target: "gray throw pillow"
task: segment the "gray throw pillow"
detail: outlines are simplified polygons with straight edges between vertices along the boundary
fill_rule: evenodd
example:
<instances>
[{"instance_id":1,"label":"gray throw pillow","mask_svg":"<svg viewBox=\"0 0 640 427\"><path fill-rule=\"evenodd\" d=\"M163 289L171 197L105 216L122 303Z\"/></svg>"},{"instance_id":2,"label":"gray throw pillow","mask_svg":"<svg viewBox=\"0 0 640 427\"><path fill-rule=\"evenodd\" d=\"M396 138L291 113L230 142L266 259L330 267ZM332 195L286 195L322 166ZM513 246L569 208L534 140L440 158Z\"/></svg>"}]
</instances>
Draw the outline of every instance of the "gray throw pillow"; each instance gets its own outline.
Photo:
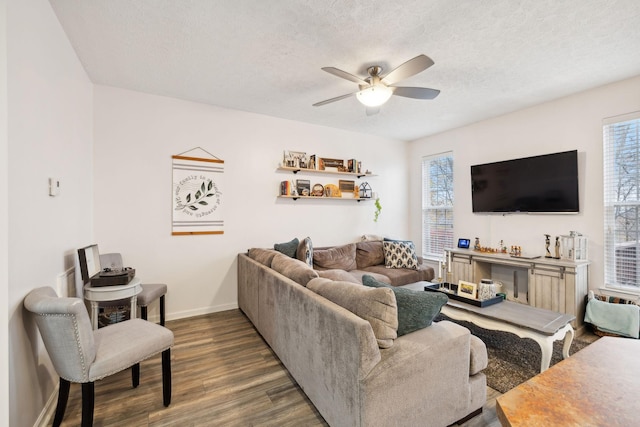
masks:
<instances>
[{"instance_id":1,"label":"gray throw pillow","mask_svg":"<svg viewBox=\"0 0 640 427\"><path fill-rule=\"evenodd\" d=\"M282 243L278 243L274 244L274 249L292 258L296 258L297 249L299 244L299 238L295 238L288 242Z\"/></svg>"},{"instance_id":2,"label":"gray throw pillow","mask_svg":"<svg viewBox=\"0 0 640 427\"><path fill-rule=\"evenodd\" d=\"M372 277L368 275L363 275L363 285L378 288L382 287L387 288L391 288L395 294L398 308L398 336L402 336L414 331L430 326L436 316L440 313L441 309L447 302L448 298L445 294L437 292L416 291L404 288L391 286L385 283L376 280Z\"/></svg>"}]
</instances>

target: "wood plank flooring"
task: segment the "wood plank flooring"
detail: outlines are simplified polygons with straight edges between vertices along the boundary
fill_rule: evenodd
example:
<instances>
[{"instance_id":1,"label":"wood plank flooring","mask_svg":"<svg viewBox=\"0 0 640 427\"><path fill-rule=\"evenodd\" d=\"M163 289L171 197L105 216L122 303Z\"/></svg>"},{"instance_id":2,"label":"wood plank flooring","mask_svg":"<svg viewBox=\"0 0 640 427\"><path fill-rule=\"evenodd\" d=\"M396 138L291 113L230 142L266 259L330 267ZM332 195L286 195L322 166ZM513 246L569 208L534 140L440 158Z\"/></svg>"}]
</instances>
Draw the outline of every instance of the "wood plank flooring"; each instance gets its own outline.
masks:
<instances>
[{"instance_id":1,"label":"wood plank flooring","mask_svg":"<svg viewBox=\"0 0 640 427\"><path fill-rule=\"evenodd\" d=\"M172 350L172 373L173 389L171 405L166 409L162 403L161 362L159 355L142 362L140 384L137 389L132 389L130 371L126 370L96 383L94 426L326 426L326 423L243 313L237 309L212 314L167 322L166 326L174 332L175 344ZM500 393L488 388L488 400L482 414L463 424L464 427L500 427L495 410L495 399ZM63 426L78 426L81 419L81 389L79 384L72 384Z\"/></svg>"}]
</instances>

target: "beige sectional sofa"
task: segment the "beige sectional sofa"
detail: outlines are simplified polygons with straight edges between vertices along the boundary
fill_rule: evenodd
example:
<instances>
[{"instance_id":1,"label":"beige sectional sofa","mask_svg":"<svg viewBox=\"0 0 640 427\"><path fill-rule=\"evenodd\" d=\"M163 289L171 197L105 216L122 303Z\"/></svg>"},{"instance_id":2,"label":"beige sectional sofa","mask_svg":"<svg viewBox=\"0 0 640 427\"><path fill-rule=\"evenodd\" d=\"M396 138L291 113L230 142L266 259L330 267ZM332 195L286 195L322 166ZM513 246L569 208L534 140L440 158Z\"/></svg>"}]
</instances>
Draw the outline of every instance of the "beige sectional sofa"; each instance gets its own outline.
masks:
<instances>
[{"instance_id":1,"label":"beige sectional sofa","mask_svg":"<svg viewBox=\"0 0 640 427\"><path fill-rule=\"evenodd\" d=\"M238 306L247 316L330 426L447 426L482 408L486 399L486 380L482 371L487 365L486 347L464 327L444 320L400 337L396 337L397 319L394 288L370 288L352 282L321 278L317 272L304 262L271 250L253 249L238 255Z\"/></svg>"}]
</instances>

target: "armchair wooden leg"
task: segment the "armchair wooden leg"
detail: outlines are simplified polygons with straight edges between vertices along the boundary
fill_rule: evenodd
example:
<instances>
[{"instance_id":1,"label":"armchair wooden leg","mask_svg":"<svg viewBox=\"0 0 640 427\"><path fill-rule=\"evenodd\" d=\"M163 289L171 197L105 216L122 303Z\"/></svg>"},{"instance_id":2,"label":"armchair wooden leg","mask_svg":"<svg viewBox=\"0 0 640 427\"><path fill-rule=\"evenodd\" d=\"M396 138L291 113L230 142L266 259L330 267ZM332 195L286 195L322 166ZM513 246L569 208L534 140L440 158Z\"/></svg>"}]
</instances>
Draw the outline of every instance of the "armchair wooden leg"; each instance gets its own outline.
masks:
<instances>
[{"instance_id":1,"label":"armchair wooden leg","mask_svg":"<svg viewBox=\"0 0 640 427\"><path fill-rule=\"evenodd\" d=\"M148 320L147 306L140 306L141 318L144 320Z\"/></svg>"},{"instance_id":2,"label":"armchair wooden leg","mask_svg":"<svg viewBox=\"0 0 640 427\"><path fill-rule=\"evenodd\" d=\"M160 298L160 303L159 301L160 307L160 322L161 326L165 326L165 295L162 295Z\"/></svg>"},{"instance_id":3,"label":"armchair wooden leg","mask_svg":"<svg viewBox=\"0 0 640 427\"><path fill-rule=\"evenodd\" d=\"M53 423L53 427L60 427L65 412L69 394L70 386L70 382L60 377L59 384L59 392L56 410Z\"/></svg>"},{"instance_id":4,"label":"armchair wooden leg","mask_svg":"<svg viewBox=\"0 0 640 427\"><path fill-rule=\"evenodd\" d=\"M172 386L171 379L171 363L170 348L162 352L162 366L163 388L163 403L165 407L169 407L171 400L171 390Z\"/></svg>"},{"instance_id":5,"label":"armchair wooden leg","mask_svg":"<svg viewBox=\"0 0 640 427\"><path fill-rule=\"evenodd\" d=\"M82 383L82 427L89 427L93 426L94 404L94 382L89 382L87 383Z\"/></svg>"},{"instance_id":6,"label":"armchair wooden leg","mask_svg":"<svg viewBox=\"0 0 640 427\"><path fill-rule=\"evenodd\" d=\"M137 388L139 384L140 374L140 364L138 363L131 366L132 382L132 384L133 388Z\"/></svg>"}]
</instances>

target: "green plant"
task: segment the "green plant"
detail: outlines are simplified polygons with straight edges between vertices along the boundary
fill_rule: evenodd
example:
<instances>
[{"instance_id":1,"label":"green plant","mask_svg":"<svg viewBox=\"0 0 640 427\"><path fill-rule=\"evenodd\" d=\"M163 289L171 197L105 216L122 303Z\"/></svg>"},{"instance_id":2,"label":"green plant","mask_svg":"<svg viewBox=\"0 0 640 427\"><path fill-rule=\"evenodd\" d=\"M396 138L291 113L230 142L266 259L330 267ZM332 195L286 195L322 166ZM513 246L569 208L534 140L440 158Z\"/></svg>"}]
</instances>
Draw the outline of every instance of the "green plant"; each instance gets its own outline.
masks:
<instances>
[{"instance_id":1,"label":"green plant","mask_svg":"<svg viewBox=\"0 0 640 427\"><path fill-rule=\"evenodd\" d=\"M374 222L377 222L382 208L380 201L380 198L376 198L375 203L376 210L374 214Z\"/></svg>"}]
</instances>

